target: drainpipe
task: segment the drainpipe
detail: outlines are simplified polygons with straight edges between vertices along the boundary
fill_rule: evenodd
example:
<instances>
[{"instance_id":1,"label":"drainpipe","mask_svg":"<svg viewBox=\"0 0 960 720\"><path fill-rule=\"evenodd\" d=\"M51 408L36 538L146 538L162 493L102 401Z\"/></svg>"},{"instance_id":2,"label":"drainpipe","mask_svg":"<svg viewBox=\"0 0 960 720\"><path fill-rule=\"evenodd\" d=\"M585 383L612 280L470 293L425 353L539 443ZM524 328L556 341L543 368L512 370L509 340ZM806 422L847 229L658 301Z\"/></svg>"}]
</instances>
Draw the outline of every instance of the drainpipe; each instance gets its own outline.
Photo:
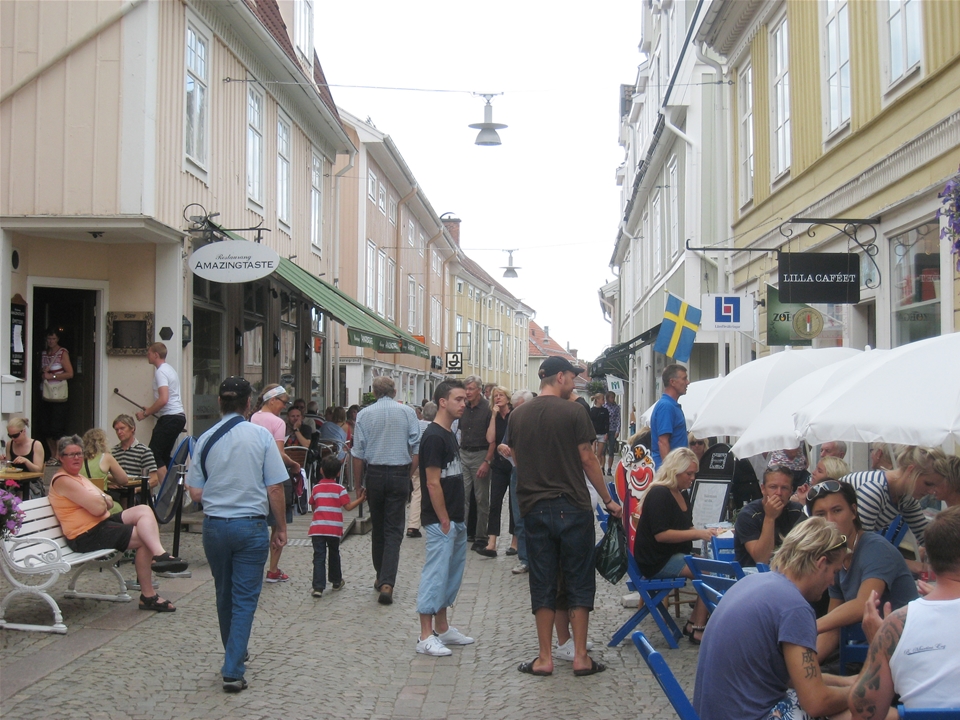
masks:
<instances>
[{"instance_id":1,"label":"drainpipe","mask_svg":"<svg viewBox=\"0 0 960 720\"><path fill-rule=\"evenodd\" d=\"M4 101L45 72L112 25L116 23L131 11L144 2L144 0L131 0L120 7L116 12L109 16L73 42L68 44L52 57L19 80L0 95L0 102Z\"/></svg>"},{"instance_id":2,"label":"drainpipe","mask_svg":"<svg viewBox=\"0 0 960 720\"><path fill-rule=\"evenodd\" d=\"M664 126L685 142L692 148L696 147L694 140L680 130L673 122L673 115L674 107L666 107L664 114Z\"/></svg>"},{"instance_id":3,"label":"drainpipe","mask_svg":"<svg viewBox=\"0 0 960 720\"><path fill-rule=\"evenodd\" d=\"M334 286L338 287L339 283L340 239L340 221L341 181L343 176L354 167L357 153L356 149L351 149L347 165L334 176L335 190L333 261L332 273ZM339 367L340 363L339 346L340 333L338 330L334 337L333 348L333 356L331 386L330 398L332 403L338 406L341 404L339 394Z\"/></svg>"}]
</instances>

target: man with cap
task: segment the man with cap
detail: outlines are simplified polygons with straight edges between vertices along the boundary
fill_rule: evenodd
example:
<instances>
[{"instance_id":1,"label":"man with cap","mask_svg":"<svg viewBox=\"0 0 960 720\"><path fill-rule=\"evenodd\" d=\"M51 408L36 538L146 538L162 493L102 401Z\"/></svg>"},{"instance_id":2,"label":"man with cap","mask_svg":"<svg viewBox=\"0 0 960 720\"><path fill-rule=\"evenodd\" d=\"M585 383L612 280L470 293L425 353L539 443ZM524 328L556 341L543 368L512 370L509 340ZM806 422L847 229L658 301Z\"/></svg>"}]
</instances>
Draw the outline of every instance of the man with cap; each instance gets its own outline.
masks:
<instances>
[{"instance_id":1,"label":"man with cap","mask_svg":"<svg viewBox=\"0 0 960 720\"><path fill-rule=\"evenodd\" d=\"M217 609L225 659L222 667L223 689L227 692L238 692L248 687L244 677L248 641L263 582L264 570L271 542L266 520L270 508L278 526L271 541L277 550L286 545L285 502L283 484L288 474L273 436L265 428L243 421L249 407L251 386L244 378L230 376L220 384L219 397L222 419L199 438L187 477L190 498L204 505L203 546L215 583Z\"/></svg>"},{"instance_id":2,"label":"man with cap","mask_svg":"<svg viewBox=\"0 0 960 720\"><path fill-rule=\"evenodd\" d=\"M665 367L662 373L663 394L654 407L650 420L651 434L651 456L658 469L668 453L676 448L689 446L685 417L678 401L680 397L686 393L689 382L686 368L678 364L672 364Z\"/></svg>"},{"instance_id":3,"label":"man with cap","mask_svg":"<svg viewBox=\"0 0 960 720\"><path fill-rule=\"evenodd\" d=\"M535 615L539 649L537 658L518 666L520 672L537 675L549 675L553 673L552 639L556 610L568 609L574 640L573 670L576 676L589 675L606 669L587 655L588 612L593 608L596 586L594 563L594 521L590 497L584 478L585 474L613 516L619 518L622 513L620 506L612 500L605 484L599 462L592 446L596 435L588 413L579 403L568 401L574 389L574 378L584 369L573 365L563 358L554 356L546 359L540 367L540 395L514 410L508 423L509 445L517 466L517 497L523 522L529 562L529 580L532 610ZM561 575L564 597L557 598Z\"/></svg>"}]
</instances>

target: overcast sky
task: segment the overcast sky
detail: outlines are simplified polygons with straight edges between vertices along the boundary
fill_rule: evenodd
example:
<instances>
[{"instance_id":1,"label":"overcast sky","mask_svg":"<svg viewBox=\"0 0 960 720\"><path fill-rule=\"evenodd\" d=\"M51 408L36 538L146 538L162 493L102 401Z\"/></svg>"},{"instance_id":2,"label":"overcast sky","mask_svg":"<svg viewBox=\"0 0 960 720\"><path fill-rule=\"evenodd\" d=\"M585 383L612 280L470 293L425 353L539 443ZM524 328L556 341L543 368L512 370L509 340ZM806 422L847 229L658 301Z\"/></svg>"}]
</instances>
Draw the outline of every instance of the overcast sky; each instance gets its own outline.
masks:
<instances>
[{"instance_id":1,"label":"overcast sky","mask_svg":"<svg viewBox=\"0 0 960 720\"><path fill-rule=\"evenodd\" d=\"M596 290L613 276L609 263L618 226L619 204L614 172L624 156L618 144L619 85L635 82L640 34L638 1L613 0L586 4L524 0L507 4L420 0L403 3L372 0L362 3L316 3L317 52L338 105L363 120L369 117L380 131L391 135L438 215L450 211L460 218L462 249L519 298L536 310L536 323L549 327L552 338L579 350L579 356L592 361L610 342L610 325L603 320ZM476 131L466 126L483 121L483 100L469 92L505 93L493 99L493 120L510 126L500 131L501 147L474 146ZM503 279L501 267L508 263L503 249L516 249L513 263L521 268L518 280ZM462 90L458 93L345 88L340 85Z\"/></svg>"}]
</instances>

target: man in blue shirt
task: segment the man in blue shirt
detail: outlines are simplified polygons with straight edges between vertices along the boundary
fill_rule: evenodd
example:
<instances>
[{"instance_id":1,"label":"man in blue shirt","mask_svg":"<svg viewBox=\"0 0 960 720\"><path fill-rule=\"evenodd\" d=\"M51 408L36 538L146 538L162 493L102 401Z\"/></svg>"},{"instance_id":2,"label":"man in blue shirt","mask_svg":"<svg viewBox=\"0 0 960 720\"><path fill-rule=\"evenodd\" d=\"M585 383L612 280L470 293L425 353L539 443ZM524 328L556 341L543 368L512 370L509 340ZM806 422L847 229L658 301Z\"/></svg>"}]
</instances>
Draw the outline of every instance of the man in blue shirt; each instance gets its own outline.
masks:
<instances>
[{"instance_id":1,"label":"man in blue shirt","mask_svg":"<svg viewBox=\"0 0 960 720\"><path fill-rule=\"evenodd\" d=\"M657 469L662 464L662 460L670 451L679 447L688 447L688 442L686 424L683 412L678 402L679 397L685 394L689 383L687 371L681 364L670 364L662 372L663 395L655 406L651 416L651 454Z\"/></svg>"},{"instance_id":2,"label":"man in blue shirt","mask_svg":"<svg viewBox=\"0 0 960 720\"><path fill-rule=\"evenodd\" d=\"M215 583L218 618L225 657L222 672L224 692L238 692L248 687L244 677L248 641L261 589L270 542L266 516L270 508L278 525L272 542L279 551L286 543L285 503L283 483L289 476L273 437L265 428L243 421L250 402L251 385L241 377L229 377L220 384L219 397L222 420L199 438L186 480L191 500L204 503L203 546Z\"/></svg>"}]
</instances>

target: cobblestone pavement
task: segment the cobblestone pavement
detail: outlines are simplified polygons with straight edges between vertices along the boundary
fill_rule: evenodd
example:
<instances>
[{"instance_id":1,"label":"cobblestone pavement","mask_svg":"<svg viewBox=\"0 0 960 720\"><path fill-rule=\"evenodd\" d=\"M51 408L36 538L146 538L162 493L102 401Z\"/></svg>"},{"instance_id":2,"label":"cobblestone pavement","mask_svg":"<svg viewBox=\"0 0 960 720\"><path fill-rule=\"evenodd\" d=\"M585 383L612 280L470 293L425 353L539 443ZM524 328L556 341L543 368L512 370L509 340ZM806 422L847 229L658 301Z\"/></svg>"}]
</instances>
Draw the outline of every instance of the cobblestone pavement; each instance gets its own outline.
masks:
<instances>
[{"instance_id":1,"label":"cobblestone pavement","mask_svg":"<svg viewBox=\"0 0 960 720\"><path fill-rule=\"evenodd\" d=\"M510 574L516 558L503 556L510 536L500 536L500 557L491 560L470 552L461 593L451 615L451 623L477 640L474 645L454 649L451 657L435 658L415 654L418 625L415 603L425 540L404 538L394 605L378 605L368 535L350 536L341 547L346 588L335 592L329 587L320 601L311 598L312 547L306 538L307 518L297 517L291 529L291 546L284 551L281 566L291 577L290 583L264 585L251 639L246 691L231 696L221 691L219 671L222 661L212 582L198 534L183 534L179 553L191 563L192 578L161 579L160 593L177 603L176 614L139 612L136 601L122 604L62 598L66 583L62 578L53 591L69 628L68 635L0 631L0 716L25 720L36 718L104 719L223 718L464 718L672 718L677 717L629 639L616 649L605 646L612 634L633 611L620 606L626 585L615 587L598 578L597 606L591 617L589 638L596 644L591 655L609 668L602 674L576 679L568 662L557 660L551 678L519 674L516 665L537 655L527 576ZM662 653L691 698L698 650L684 640L679 650L670 650L649 617L640 627ZM44 603L17 600L6 612L9 621L50 623L51 613ZM90 574L85 586L111 592L107 574ZM133 578L133 565L123 565L123 576ZM169 550L173 538L163 536ZM2 580L0 594L10 587Z\"/></svg>"}]
</instances>

